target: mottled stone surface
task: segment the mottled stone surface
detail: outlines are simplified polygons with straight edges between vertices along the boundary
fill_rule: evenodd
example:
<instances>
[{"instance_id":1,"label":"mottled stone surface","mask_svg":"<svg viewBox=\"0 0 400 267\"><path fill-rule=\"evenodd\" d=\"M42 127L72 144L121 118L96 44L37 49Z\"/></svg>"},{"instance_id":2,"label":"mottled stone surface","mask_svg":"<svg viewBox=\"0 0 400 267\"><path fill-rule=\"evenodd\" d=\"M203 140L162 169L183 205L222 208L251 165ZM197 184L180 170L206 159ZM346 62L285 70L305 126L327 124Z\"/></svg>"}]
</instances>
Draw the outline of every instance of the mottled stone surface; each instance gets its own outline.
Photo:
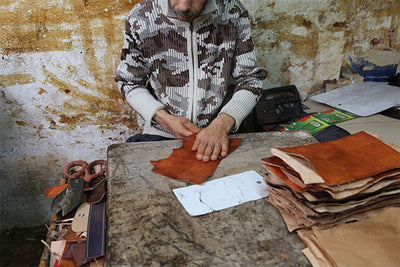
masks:
<instances>
[{"instance_id":1,"label":"mottled stone surface","mask_svg":"<svg viewBox=\"0 0 400 267\"><path fill-rule=\"evenodd\" d=\"M152 172L151 160L156 160L168 157L174 148L180 147L181 140L157 142L120 144L110 146L108 152L108 183L109 204L107 242L107 250L108 266L158 266L162 265L175 266L309 266L309 263L300 251L305 247L295 234L290 234L276 209L263 199L246 203L235 207L197 217L189 216L174 195L171 189L187 186L186 182L178 182ZM233 153L223 160L209 180L218 178L254 169L261 174L265 173L260 162L262 158L271 156L270 147L289 147L316 142L311 136L303 132L279 132L277 133L258 133L239 135L242 139L242 145Z\"/></svg>"}]
</instances>

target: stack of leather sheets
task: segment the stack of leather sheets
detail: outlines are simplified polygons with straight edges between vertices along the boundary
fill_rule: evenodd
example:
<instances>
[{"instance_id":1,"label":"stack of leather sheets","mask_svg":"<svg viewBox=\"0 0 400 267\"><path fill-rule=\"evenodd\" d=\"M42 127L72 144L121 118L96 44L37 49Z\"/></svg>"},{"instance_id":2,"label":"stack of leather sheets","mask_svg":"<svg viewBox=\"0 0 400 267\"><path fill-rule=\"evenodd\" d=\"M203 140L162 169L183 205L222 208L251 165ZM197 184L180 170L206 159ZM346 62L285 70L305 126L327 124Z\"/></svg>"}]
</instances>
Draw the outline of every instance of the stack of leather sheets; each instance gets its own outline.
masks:
<instances>
[{"instance_id":1,"label":"stack of leather sheets","mask_svg":"<svg viewBox=\"0 0 400 267\"><path fill-rule=\"evenodd\" d=\"M362 220L369 218L379 209L400 205L400 154L398 150L375 137L364 132L360 132L337 140L289 148L272 148L271 151L274 156L262 160L264 165L268 172L265 178L269 193L267 200L279 210L290 232L299 229L314 227L324 229L344 223Z\"/></svg>"},{"instance_id":2,"label":"stack of leather sheets","mask_svg":"<svg viewBox=\"0 0 400 267\"><path fill-rule=\"evenodd\" d=\"M307 247L302 251L314 267L321 266L373 266L398 267L400 263L400 208L395 207L380 209L376 210L376 215L367 220L344 224L323 230L314 228L298 230L297 233Z\"/></svg>"}]
</instances>

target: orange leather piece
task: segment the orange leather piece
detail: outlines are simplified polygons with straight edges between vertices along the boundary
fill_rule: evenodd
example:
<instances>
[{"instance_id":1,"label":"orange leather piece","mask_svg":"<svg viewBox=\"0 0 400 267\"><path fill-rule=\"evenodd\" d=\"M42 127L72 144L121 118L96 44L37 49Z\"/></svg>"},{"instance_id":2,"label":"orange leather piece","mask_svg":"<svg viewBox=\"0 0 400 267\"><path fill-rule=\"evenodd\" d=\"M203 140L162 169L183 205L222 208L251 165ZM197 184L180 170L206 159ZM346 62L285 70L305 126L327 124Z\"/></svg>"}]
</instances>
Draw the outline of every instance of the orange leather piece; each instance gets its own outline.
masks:
<instances>
[{"instance_id":1,"label":"orange leather piece","mask_svg":"<svg viewBox=\"0 0 400 267\"><path fill-rule=\"evenodd\" d=\"M383 142L376 138L364 132L360 132L337 140L289 148L280 148L278 149L289 154L299 156L309 161L315 170L324 180L327 185L335 185L368 177L393 169L400 167L400 153Z\"/></svg>"},{"instance_id":2,"label":"orange leather piece","mask_svg":"<svg viewBox=\"0 0 400 267\"><path fill-rule=\"evenodd\" d=\"M61 259L58 265L58 267L77 267L79 266L75 263L74 259L68 259L62 258L64 259Z\"/></svg>"},{"instance_id":3,"label":"orange leather piece","mask_svg":"<svg viewBox=\"0 0 400 267\"><path fill-rule=\"evenodd\" d=\"M262 159L263 162L267 165L268 165L268 168L271 172L282 180L293 189L297 191L298 192L303 192L309 189L310 188L306 187L303 188L297 185L287 177L287 175L281 170L284 168L288 166L285 162L278 157L274 156L271 157Z\"/></svg>"},{"instance_id":4,"label":"orange leather piece","mask_svg":"<svg viewBox=\"0 0 400 267\"><path fill-rule=\"evenodd\" d=\"M58 267L75 267L79 266L75 263L74 259L70 259L62 257L61 258L59 262ZM69 248L70 243L69 245L68 241L64 249L63 256Z\"/></svg>"},{"instance_id":5,"label":"orange leather piece","mask_svg":"<svg viewBox=\"0 0 400 267\"><path fill-rule=\"evenodd\" d=\"M64 184L49 188L46 189L45 196L47 198L52 198L56 196L69 185L68 184L67 182L66 184Z\"/></svg>"},{"instance_id":6,"label":"orange leather piece","mask_svg":"<svg viewBox=\"0 0 400 267\"><path fill-rule=\"evenodd\" d=\"M182 145L179 149L174 149L172 154L168 158L156 161L151 161L154 167L151 171L163 175L175 180L186 181L196 184L202 184L208 177L212 175L222 159L221 157L215 161L203 162L195 158L196 152L191 149L195 141L196 135L192 135L184 139ZM241 138L235 138L231 139L230 138L228 155L238 148L241 142Z\"/></svg>"},{"instance_id":7,"label":"orange leather piece","mask_svg":"<svg viewBox=\"0 0 400 267\"><path fill-rule=\"evenodd\" d=\"M45 198L51 198L55 197L68 186L68 183L66 183L64 184L49 188L47 188L45 194ZM92 189L89 184L85 184L84 186L84 190L92 190Z\"/></svg>"},{"instance_id":8,"label":"orange leather piece","mask_svg":"<svg viewBox=\"0 0 400 267\"><path fill-rule=\"evenodd\" d=\"M68 231L64 234L62 238L67 241L70 242L81 242L86 240L86 238L84 237L80 237L79 234L81 233L77 233L72 230L72 227L69 227Z\"/></svg>"}]
</instances>

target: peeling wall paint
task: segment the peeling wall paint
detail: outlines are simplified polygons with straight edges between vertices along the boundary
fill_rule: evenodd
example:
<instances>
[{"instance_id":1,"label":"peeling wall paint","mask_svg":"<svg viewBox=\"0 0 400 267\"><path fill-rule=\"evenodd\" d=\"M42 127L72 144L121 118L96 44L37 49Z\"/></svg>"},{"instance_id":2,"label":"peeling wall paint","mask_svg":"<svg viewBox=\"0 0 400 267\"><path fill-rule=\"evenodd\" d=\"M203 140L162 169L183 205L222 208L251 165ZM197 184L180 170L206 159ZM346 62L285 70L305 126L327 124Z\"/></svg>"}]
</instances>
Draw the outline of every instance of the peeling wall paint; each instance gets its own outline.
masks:
<instances>
[{"instance_id":1,"label":"peeling wall paint","mask_svg":"<svg viewBox=\"0 0 400 267\"><path fill-rule=\"evenodd\" d=\"M315 91L321 89L324 80L338 79L341 65L348 63L347 55L356 58L363 56L370 49L390 50L394 53L400 50L400 37L398 33L400 25L400 1L396 0L358 1L328 0L242 0L250 13L258 60L269 72L269 80L270 86L275 86L295 84L300 91L303 98ZM375 46L370 43L375 38L381 41ZM395 33L390 37L390 28L394 28Z\"/></svg>"},{"instance_id":2,"label":"peeling wall paint","mask_svg":"<svg viewBox=\"0 0 400 267\"><path fill-rule=\"evenodd\" d=\"M141 120L120 96L114 81L114 70L119 61L123 38L124 17L138 0L66 0L38 1L4 0L0 4L0 106L2 114L0 118L0 146L1 230L13 227L34 226L46 223L50 217L50 201L44 198L44 189L58 184L65 164L72 160L81 159L89 161L100 158L105 159L107 147L114 143L124 142L128 136L140 131ZM260 64L268 70L269 77L265 87L295 84L304 96L320 88L323 80L338 79L341 65L346 64L347 55L358 58L371 48L390 51L399 51L400 1L290 0L242 0L250 13L254 39Z\"/></svg>"},{"instance_id":3,"label":"peeling wall paint","mask_svg":"<svg viewBox=\"0 0 400 267\"><path fill-rule=\"evenodd\" d=\"M100 158L105 160L107 147L113 143L125 141L128 136L139 130L134 112L122 99L114 82L114 70L118 62L123 39L124 18L136 1L42 1L2 1L0 8L0 26L2 33L0 40L0 106L2 113L0 120L0 147L1 229L37 225L47 222L50 217L50 201L44 198L45 188L58 185L65 164L72 160L81 159L89 161Z\"/></svg>"}]
</instances>

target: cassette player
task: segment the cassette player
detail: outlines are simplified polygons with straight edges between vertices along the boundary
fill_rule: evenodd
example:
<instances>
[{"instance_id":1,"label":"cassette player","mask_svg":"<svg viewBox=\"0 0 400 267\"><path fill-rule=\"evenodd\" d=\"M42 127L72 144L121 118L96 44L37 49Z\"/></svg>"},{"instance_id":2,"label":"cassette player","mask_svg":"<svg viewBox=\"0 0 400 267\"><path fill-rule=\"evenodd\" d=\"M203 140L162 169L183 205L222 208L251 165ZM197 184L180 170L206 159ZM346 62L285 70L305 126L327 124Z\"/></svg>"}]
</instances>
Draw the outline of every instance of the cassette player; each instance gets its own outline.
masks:
<instances>
[{"instance_id":1,"label":"cassette player","mask_svg":"<svg viewBox=\"0 0 400 267\"><path fill-rule=\"evenodd\" d=\"M293 85L288 86L279 87L263 90L262 95L256 105L255 109L257 121L257 124L261 126L266 125L270 125L283 123L288 122L301 117L304 113L302 106L300 97L297 88Z\"/></svg>"}]
</instances>

